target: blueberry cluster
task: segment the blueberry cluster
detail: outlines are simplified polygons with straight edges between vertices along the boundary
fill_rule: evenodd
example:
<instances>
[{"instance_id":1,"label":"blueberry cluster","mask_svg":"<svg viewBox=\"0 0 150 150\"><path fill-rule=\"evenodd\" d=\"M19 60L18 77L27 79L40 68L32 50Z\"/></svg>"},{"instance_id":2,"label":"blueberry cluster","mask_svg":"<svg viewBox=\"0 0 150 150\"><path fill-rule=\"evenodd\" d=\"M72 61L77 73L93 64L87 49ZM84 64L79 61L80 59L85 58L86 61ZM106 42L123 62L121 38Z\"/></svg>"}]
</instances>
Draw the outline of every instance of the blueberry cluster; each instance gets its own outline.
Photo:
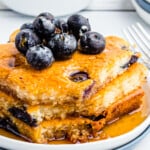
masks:
<instances>
[{"instance_id":1,"label":"blueberry cluster","mask_svg":"<svg viewBox=\"0 0 150 150\"><path fill-rule=\"evenodd\" d=\"M100 34L96 32L92 32L90 24L88 19L80 15L76 14L69 17L67 21L65 21L61 19L57 19L51 14L47 12L46 12L39 14L32 23L27 23L23 24L20 28L20 32L17 35L15 39L15 43L16 47L26 58L28 63L34 68L38 70L44 69L45 68L51 65L54 60L65 60L71 58L71 57L77 48L78 46L80 52L86 54L97 54L103 51L105 47L105 41L104 37Z\"/></svg>"}]
</instances>

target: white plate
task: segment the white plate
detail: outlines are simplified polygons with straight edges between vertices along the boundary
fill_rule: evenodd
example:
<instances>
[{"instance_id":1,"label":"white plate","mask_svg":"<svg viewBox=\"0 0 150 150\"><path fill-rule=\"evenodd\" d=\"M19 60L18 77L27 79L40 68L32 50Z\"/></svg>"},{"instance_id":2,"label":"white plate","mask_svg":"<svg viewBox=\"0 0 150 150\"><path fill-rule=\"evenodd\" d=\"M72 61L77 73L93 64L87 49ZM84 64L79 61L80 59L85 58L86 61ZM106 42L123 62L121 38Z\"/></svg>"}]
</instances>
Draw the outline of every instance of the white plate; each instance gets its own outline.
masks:
<instances>
[{"instance_id":1,"label":"white plate","mask_svg":"<svg viewBox=\"0 0 150 150\"><path fill-rule=\"evenodd\" d=\"M17 140L12 139L2 136L0 136L0 147L1 147L13 150L51 150L101 150L112 149L120 146L125 144L129 142L141 134L150 124L150 114L141 124L129 132L125 134L112 138L104 140L97 141L88 143L78 144L64 144L58 145L50 144L52 145L44 144L36 144L32 143L24 142ZM150 74L149 72L148 81L145 90L147 97L148 104L150 107L150 97L149 93L150 89L149 84L150 86Z\"/></svg>"}]
</instances>

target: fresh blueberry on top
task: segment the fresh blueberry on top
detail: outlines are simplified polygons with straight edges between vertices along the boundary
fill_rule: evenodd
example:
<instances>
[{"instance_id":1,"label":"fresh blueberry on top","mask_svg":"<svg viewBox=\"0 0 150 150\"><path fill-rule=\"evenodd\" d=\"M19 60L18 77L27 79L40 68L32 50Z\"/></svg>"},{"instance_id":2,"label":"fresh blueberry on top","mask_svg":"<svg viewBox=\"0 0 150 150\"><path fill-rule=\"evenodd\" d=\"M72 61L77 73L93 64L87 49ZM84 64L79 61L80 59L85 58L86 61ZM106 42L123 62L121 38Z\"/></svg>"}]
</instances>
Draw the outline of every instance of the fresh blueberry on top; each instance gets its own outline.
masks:
<instances>
[{"instance_id":1,"label":"fresh blueberry on top","mask_svg":"<svg viewBox=\"0 0 150 150\"><path fill-rule=\"evenodd\" d=\"M55 24L56 28L59 28L57 29L62 30L60 31L65 33L68 32L68 26L67 22L61 19L57 19L59 20L55 20Z\"/></svg>"},{"instance_id":2,"label":"fresh blueberry on top","mask_svg":"<svg viewBox=\"0 0 150 150\"><path fill-rule=\"evenodd\" d=\"M85 26L82 26L79 32L80 37L81 36L86 32L88 31L88 27L84 25Z\"/></svg>"},{"instance_id":3,"label":"fresh blueberry on top","mask_svg":"<svg viewBox=\"0 0 150 150\"><path fill-rule=\"evenodd\" d=\"M53 54L52 53L50 49L49 48L42 45L35 45L37 46L30 47L26 54L26 58L28 63L34 68L38 70L44 69L45 68L51 65L54 60Z\"/></svg>"},{"instance_id":4,"label":"fresh blueberry on top","mask_svg":"<svg viewBox=\"0 0 150 150\"><path fill-rule=\"evenodd\" d=\"M50 47L51 48L55 58L58 59L67 59L71 58L72 54L75 52L77 46L77 42L74 36L70 34L69 36L67 33L58 33L54 35L48 43L48 47Z\"/></svg>"},{"instance_id":5,"label":"fresh blueberry on top","mask_svg":"<svg viewBox=\"0 0 150 150\"><path fill-rule=\"evenodd\" d=\"M51 37L51 34L55 32L55 26L50 19L48 19L42 16L37 17L34 21L33 24L33 25L35 32L41 37L47 38Z\"/></svg>"},{"instance_id":6,"label":"fresh blueberry on top","mask_svg":"<svg viewBox=\"0 0 150 150\"><path fill-rule=\"evenodd\" d=\"M81 37L79 42L80 46L80 49L79 49L82 53L89 54L97 54L103 51L105 47L105 38L100 34L96 32L92 32L91 31L84 33Z\"/></svg>"},{"instance_id":7,"label":"fresh blueberry on top","mask_svg":"<svg viewBox=\"0 0 150 150\"><path fill-rule=\"evenodd\" d=\"M53 22L54 21L54 17L51 13L47 12L43 12L39 14L38 17L40 17L41 16L46 18L47 19L52 21Z\"/></svg>"},{"instance_id":8,"label":"fresh blueberry on top","mask_svg":"<svg viewBox=\"0 0 150 150\"><path fill-rule=\"evenodd\" d=\"M33 30L33 24L31 23L24 23L20 28L20 30L27 29Z\"/></svg>"},{"instance_id":9,"label":"fresh blueberry on top","mask_svg":"<svg viewBox=\"0 0 150 150\"><path fill-rule=\"evenodd\" d=\"M27 50L31 47L36 45L40 43L40 39L39 38L32 30L28 29L23 29L25 30L21 30L16 36L15 41L16 48L24 55L26 55Z\"/></svg>"},{"instance_id":10,"label":"fresh blueberry on top","mask_svg":"<svg viewBox=\"0 0 150 150\"><path fill-rule=\"evenodd\" d=\"M91 25L90 27L89 21L88 19L81 15L76 14L71 16L68 18L67 24L68 22L69 31L73 34L75 35L76 39L79 39L81 32L86 32L91 30Z\"/></svg>"}]
</instances>

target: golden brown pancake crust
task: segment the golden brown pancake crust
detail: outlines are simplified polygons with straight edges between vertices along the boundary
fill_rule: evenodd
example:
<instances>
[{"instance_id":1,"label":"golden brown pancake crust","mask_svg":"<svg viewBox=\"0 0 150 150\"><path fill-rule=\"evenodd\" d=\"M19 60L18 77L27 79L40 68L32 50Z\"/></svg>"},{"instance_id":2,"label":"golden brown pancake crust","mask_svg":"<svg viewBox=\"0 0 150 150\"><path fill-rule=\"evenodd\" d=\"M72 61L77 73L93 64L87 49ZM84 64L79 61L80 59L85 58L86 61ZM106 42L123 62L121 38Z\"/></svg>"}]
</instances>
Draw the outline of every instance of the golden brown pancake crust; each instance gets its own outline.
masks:
<instances>
[{"instance_id":1,"label":"golden brown pancake crust","mask_svg":"<svg viewBox=\"0 0 150 150\"><path fill-rule=\"evenodd\" d=\"M81 101L90 97L100 88L104 86L108 82L127 69L123 67L126 63L128 63L131 58L133 54L131 51L126 50L122 50L120 46L121 45L127 45L126 42L116 37L107 37L106 40L106 49L101 54L93 55L87 55L76 52L71 59L64 61L58 61L54 62L52 66L40 71L34 69L28 65L25 59L15 48L14 43L4 44L0 44L0 88L4 91L10 93L17 98L21 100L25 103L33 105L41 103L53 103L51 104L73 103L77 101ZM82 82L75 82L70 79L71 75L78 72L83 72L88 74L89 78ZM113 45L112 45L111 41L114 41L114 38L118 43ZM118 46L119 41L121 43Z\"/></svg>"}]
</instances>

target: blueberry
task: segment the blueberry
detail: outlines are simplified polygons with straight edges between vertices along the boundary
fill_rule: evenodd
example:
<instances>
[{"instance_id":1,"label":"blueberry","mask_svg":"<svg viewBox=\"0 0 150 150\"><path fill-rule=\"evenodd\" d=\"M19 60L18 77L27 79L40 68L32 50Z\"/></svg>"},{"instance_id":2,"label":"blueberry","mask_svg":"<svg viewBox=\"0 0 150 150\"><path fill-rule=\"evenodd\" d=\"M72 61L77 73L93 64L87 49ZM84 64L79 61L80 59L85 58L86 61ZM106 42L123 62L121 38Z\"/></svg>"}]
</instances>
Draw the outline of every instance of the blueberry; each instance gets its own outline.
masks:
<instances>
[{"instance_id":1,"label":"blueberry","mask_svg":"<svg viewBox=\"0 0 150 150\"><path fill-rule=\"evenodd\" d=\"M30 47L26 54L26 58L28 63L34 68L38 70L44 69L45 68L51 65L54 60L53 54L52 53L50 49L49 48L42 45L35 45L37 46Z\"/></svg>"},{"instance_id":2,"label":"blueberry","mask_svg":"<svg viewBox=\"0 0 150 150\"><path fill-rule=\"evenodd\" d=\"M20 30L27 29L33 30L33 24L31 23L24 23L20 28Z\"/></svg>"},{"instance_id":3,"label":"blueberry","mask_svg":"<svg viewBox=\"0 0 150 150\"><path fill-rule=\"evenodd\" d=\"M137 62L138 58L138 56L134 55L132 55L129 61L129 62L122 66L122 68L128 68L129 67L136 62Z\"/></svg>"},{"instance_id":4,"label":"blueberry","mask_svg":"<svg viewBox=\"0 0 150 150\"><path fill-rule=\"evenodd\" d=\"M87 32L81 36L79 43L80 45L80 49L79 49L82 53L89 54L97 54L103 51L105 47L105 38L100 34L96 32L92 32L91 31Z\"/></svg>"},{"instance_id":5,"label":"blueberry","mask_svg":"<svg viewBox=\"0 0 150 150\"><path fill-rule=\"evenodd\" d=\"M70 75L70 80L74 81L75 82L81 82L86 80L90 78L89 77L88 73L83 71L78 71L80 72L76 72Z\"/></svg>"},{"instance_id":6,"label":"blueberry","mask_svg":"<svg viewBox=\"0 0 150 150\"><path fill-rule=\"evenodd\" d=\"M70 34L69 36L67 33L58 33L54 35L48 43L48 46L51 48L55 58L58 59L67 59L71 58L72 55L75 51L77 46L77 42L74 36Z\"/></svg>"},{"instance_id":7,"label":"blueberry","mask_svg":"<svg viewBox=\"0 0 150 150\"><path fill-rule=\"evenodd\" d=\"M38 17L42 16L43 17L44 17L49 20L54 21L54 17L51 13L47 12L43 12L39 14Z\"/></svg>"},{"instance_id":8,"label":"blueberry","mask_svg":"<svg viewBox=\"0 0 150 150\"><path fill-rule=\"evenodd\" d=\"M15 41L16 48L23 54L26 55L26 53L29 48L30 47L31 47L40 43L40 39L39 38L33 31L28 29L23 29L25 30L21 30L16 36Z\"/></svg>"},{"instance_id":9,"label":"blueberry","mask_svg":"<svg viewBox=\"0 0 150 150\"><path fill-rule=\"evenodd\" d=\"M24 122L30 126L35 126L33 127L37 126L37 120L32 117L24 108L12 107L11 106L8 110L14 117L19 119L20 120Z\"/></svg>"},{"instance_id":10,"label":"blueberry","mask_svg":"<svg viewBox=\"0 0 150 150\"><path fill-rule=\"evenodd\" d=\"M83 31L84 33L91 30L91 25L90 27L89 21L88 19L81 15L76 14L71 16L68 18L67 24L68 22L69 31L73 34L75 35L76 39L79 39L80 35L80 33L81 35Z\"/></svg>"},{"instance_id":11,"label":"blueberry","mask_svg":"<svg viewBox=\"0 0 150 150\"><path fill-rule=\"evenodd\" d=\"M43 16L40 16L38 17L34 20L33 25L35 31L40 37L49 38L51 35L52 34L55 32L55 26L52 22L52 21L48 19Z\"/></svg>"},{"instance_id":12,"label":"blueberry","mask_svg":"<svg viewBox=\"0 0 150 150\"><path fill-rule=\"evenodd\" d=\"M61 19L57 19L59 20L55 20L55 24L56 28L59 28L57 29L62 30L60 31L65 33L68 32L68 26L67 22Z\"/></svg>"}]
</instances>

